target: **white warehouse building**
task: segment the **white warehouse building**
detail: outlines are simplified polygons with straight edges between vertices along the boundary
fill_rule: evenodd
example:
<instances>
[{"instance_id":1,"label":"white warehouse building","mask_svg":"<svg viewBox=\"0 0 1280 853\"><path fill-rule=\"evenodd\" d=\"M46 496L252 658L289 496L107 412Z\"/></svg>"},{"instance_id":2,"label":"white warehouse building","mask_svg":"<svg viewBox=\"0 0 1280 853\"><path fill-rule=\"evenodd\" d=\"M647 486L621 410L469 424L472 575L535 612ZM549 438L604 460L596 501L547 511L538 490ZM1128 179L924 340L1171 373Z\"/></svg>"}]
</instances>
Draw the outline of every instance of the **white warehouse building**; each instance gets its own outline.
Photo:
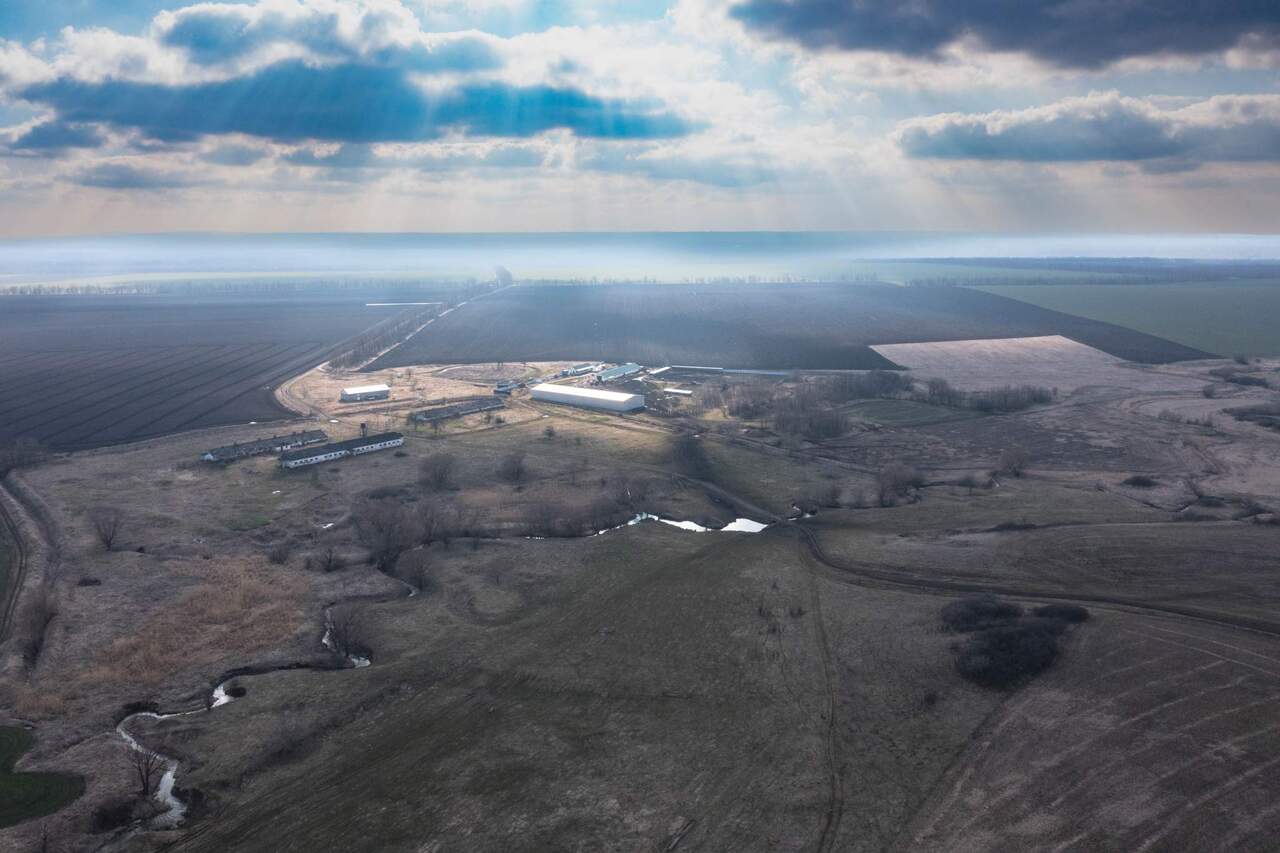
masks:
<instances>
[{"instance_id":1,"label":"white warehouse building","mask_svg":"<svg viewBox=\"0 0 1280 853\"><path fill-rule=\"evenodd\" d=\"M643 409L645 404L643 395L581 387L545 383L534 386L530 391L532 399L607 411L624 412Z\"/></svg>"},{"instance_id":2,"label":"white warehouse building","mask_svg":"<svg viewBox=\"0 0 1280 853\"><path fill-rule=\"evenodd\" d=\"M353 402L373 400L384 400L390 397L390 387L385 384L373 384L369 385L343 388L340 394L340 402Z\"/></svg>"}]
</instances>

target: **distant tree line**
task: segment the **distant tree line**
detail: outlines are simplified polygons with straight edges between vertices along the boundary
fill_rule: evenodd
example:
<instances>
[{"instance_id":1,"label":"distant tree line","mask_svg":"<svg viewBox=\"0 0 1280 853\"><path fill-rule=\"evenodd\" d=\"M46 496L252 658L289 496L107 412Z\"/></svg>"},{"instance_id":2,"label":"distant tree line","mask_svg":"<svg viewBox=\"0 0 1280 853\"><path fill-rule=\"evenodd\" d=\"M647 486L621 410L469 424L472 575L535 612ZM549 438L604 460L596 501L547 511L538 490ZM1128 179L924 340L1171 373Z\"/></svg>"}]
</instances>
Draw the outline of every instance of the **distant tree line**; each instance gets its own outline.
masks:
<instances>
[{"instance_id":1,"label":"distant tree line","mask_svg":"<svg viewBox=\"0 0 1280 853\"><path fill-rule=\"evenodd\" d=\"M409 309L383 321L345 344L340 352L328 360L332 366L341 369L360 366L408 336L416 329L441 312L442 306L437 305Z\"/></svg>"}]
</instances>

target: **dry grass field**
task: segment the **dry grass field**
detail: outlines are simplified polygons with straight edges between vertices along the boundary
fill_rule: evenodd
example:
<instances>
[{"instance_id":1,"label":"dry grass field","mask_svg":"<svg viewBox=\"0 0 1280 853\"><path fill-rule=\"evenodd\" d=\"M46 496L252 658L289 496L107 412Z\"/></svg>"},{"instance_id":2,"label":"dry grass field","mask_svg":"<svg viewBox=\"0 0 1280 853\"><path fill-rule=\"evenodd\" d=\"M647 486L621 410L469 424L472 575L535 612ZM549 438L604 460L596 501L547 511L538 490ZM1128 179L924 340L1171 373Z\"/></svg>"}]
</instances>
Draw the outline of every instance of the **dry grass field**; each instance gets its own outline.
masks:
<instances>
[{"instance_id":1,"label":"dry grass field","mask_svg":"<svg viewBox=\"0 0 1280 853\"><path fill-rule=\"evenodd\" d=\"M406 436L405 448L285 473L266 457L218 467L194 461L206 447L255 437L255 428L227 427L61 456L9 476L42 521L23 530L63 542L57 561L41 565L58 604L36 663L25 666L15 637L4 644L0 723L26 720L37 740L17 769L81 773L85 795L50 818L0 830L0 847L32 848L43 825L64 850L543 850L1188 850L1229 839L1229 849L1264 850L1280 828L1272 741L1279 725L1280 629L1274 512L1280 505L1275 432L1221 414L1275 393L1215 380L1216 361L1137 369L1057 341L982 347L911 370L922 381L954 365L954 382L1020 364L1061 389L1056 400L1015 413L984 415L901 399L854 401L849 432L831 441L796 441L710 405L618 417L511 398L503 424L472 417ZM1059 657L1045 673L1002 691L965 680L938 611L962 594L985 588L1029 609L1050 600L1084 603L1093 618L1064 632ZM539 371L551 365L439 365L378 372L397 392L384 412L336 404L336 390L352 376L315 370L281 388L281 398L339 439L379 416L394 424L423 400L480 392L513 369ZM136 788L116 725L131 702L194 714L130 721L133 735L178 763L177 786L189 809L179 830L95 827L94 810ZM655 522L622 524L640 511L717 528L739 515L773 523L763 533L694 532ZM104 551L91 524L94 508L110 504L124 514L117 548ZM354 669L320 642L340 623L372 663ZM917 468L902 491L876 499L890 466ZM402 523L414 537L384 561L382 532ZM235 700L205 711L212 686L230 673ZM1027 451L1021 477L1001 468L1010 446ZM697 434L698 460L680 455L681 437ZM452 460L438 482L422 475L443 456ZM813 377L777 380L785 392ZM801 502L815 515L788 522Z\"/></svg>"}]
</instances>

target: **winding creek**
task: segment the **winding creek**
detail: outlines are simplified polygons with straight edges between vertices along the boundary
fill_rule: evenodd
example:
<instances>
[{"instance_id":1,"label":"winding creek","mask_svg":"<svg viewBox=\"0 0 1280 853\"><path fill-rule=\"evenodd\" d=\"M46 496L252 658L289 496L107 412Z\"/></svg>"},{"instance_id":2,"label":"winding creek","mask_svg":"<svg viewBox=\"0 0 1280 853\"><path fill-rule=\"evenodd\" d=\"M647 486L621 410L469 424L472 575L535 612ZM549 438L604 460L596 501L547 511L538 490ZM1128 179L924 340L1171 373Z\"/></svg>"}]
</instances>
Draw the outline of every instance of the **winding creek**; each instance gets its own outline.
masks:
<instances>
[{"instance_id":1,"label":"winding creek","mask_svg":"<svg viewBox=\"0 0 1280 853\"><path fill-rule=\"evenodd\" d=\"M322 646L345 661L345 666L326 666L322 664L295 663L263 667L246 667L231 671L219 680L210 692L203 707L171 712L144 710L129 713L119 721L115 730L130 749L153 756L163 763L164 770L152 796L165 810L145 822L151 829L173 829L180 825L186 815L187 805L174 791L180 763L177 759L147 748L128 729L134 720L145 719L159 721L208 713L245 695L243 688L231 685L238 679L286 670L307 669L322 671L365 668L371 665L371 659L352 650L341 651L334 639L333 603L324 608L324 631L320 640ZM668 519L647 513L641 513L617 526L598 531L594 536L642 523L654 521L695 533L717 532L759 533L769 525L746 518L738 518L720 528L708 528L692 521ZM405 581L392 577L406 589L405 598L414 598L419 590ZM544 537L525 537L538 540Z\"/></svg>"}]
</instances>

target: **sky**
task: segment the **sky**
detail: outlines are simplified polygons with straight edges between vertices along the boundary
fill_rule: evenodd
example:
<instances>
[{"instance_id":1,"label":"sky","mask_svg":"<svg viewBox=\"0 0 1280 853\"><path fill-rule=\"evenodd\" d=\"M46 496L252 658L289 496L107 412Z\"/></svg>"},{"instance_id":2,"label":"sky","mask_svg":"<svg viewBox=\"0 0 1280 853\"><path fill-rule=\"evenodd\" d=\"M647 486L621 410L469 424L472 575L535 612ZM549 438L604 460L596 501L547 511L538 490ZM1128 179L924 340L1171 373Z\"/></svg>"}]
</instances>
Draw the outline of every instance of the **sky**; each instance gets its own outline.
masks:
<instances>
[{"instance_id":1,"label":"sky","mask_svg":"<svg viewBox=\"0 0 1280 853\"><path fill-rule=\"evenodd\" d=\"M107 233L341 231L403 232L796 230L1129 233L1276 233L1280 228L1280 4L1272 0L752 0L260 0L243 4L165 0L4 0L0 5L0 238Z\"/></svg>"}]
</instances>

